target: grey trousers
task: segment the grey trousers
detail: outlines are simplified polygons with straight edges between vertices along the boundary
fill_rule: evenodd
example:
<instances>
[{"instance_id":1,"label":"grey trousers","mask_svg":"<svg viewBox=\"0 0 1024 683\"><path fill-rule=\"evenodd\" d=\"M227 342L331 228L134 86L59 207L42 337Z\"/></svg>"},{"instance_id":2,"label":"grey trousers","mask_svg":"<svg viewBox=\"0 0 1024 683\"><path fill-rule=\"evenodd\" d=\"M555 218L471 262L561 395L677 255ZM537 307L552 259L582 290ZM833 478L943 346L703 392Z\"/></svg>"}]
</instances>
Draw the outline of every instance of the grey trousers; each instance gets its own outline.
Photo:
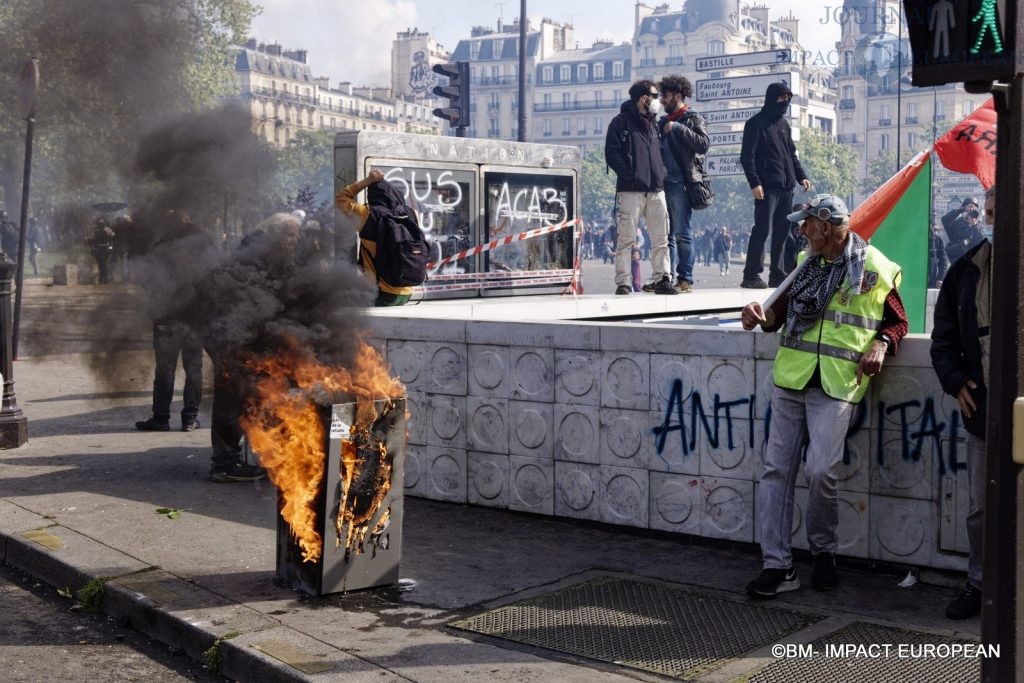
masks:
<instances>
[{"instance_id":1,"label":"grey trousers","mask_svg":"<svg viewBox=\"0 0 1024 683\"><path fill-rule=\"evenodd\" d=\"M968 581L977 588L982 588L983 568L983 542L985 495L986 451L986 441L968 433L967 444L967 469L969 493L969 510L966 520L966 525L970 549L968 561Z\"/></svg>"},{"instance_id":2,"label":"grey trousers","mask_svg":"<svg viewBox=\"0 0 1024 683\"><path fill-rule=\"evenodd\" d=\"M631 285L632 248L636 241L636 232L641 216L645 219L647 228L651 241L651 261L653 272L653 282L657 282L666 276L673 280L668 244L668 231L669 217L664 191L655 193L623 192L617 193L617 237L615 267L615 285Z\"/></svg>"},{"instance_id":3,"label":"grey trousers","mask_svg":"<svg viewBox=\"0 0 1024 683\"><path fill-rule=\"evenodd\" d=\"M794 509L794 494L803 448L806 443L806 461L804 469L809 489L806 522L808 543L812 554L827 553L834 554L838 547L837 465L843 456L846 434L856 405L831 398L818 387L795 391L775 387L772 397L771 425L764 470L757 494L756 511L764 568L788 568L792 566L791 540Z\"/></svg>"}]
</instances>

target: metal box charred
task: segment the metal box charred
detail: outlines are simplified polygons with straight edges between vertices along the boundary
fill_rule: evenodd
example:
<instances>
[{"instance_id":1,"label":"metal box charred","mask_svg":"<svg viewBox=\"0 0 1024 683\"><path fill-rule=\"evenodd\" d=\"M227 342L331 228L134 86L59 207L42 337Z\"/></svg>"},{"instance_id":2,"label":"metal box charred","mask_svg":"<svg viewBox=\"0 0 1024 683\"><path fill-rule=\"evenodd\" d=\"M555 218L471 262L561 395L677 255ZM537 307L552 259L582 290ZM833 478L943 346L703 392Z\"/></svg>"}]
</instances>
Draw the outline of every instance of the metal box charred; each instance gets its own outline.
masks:
<instances>
[{"instance_id":1,"label":"metal box charred","mask_svg":"<svg viewBox=\"0 0 1024 683\"><path fill-rule=\"evenodd\" d=\"M306 561L289 525L278 515L277 575L298 590L310 595L321 595L397 584L399 579L403 509L403 478L406 435L406 399L394 399L374 402L376 418L362 425L357 422L357 403L336 404L322 410L325 423L325 471L314 506L316 530L323 541L322 551L316 561Z\"/></svg>"}]
</instances>

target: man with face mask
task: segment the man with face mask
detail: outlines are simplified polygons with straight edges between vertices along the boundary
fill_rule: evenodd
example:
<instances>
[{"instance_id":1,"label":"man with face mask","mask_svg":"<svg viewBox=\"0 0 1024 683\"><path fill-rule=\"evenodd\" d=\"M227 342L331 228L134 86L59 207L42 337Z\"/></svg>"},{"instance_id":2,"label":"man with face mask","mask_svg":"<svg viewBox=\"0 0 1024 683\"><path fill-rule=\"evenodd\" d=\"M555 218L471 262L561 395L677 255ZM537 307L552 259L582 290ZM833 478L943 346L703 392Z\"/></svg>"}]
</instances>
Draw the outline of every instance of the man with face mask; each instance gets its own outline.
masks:
<instances>
[{"instance_id":1,"label":"man with face mask","mask_svg":"<svg viewBox=\"0 0 1024 683\"><path fill-rule=\"evenodd\" d=\"M613 118L608 128L605 147L606 162L616 175L617 236L615 265L616 295L631 295L631 255L640 218L644 218L651 240L651 262L653 270L653 293L671 295L679 293L672 278L668 242L668 212L664 189L666 173L655 119L661 111L658 87L651 80L640 80L629 88L630 100L623 103L620 114Z\"/></svg>"},{"instance_id":2,"label":"man with face mask","mask_svg":"<svg viewBox=\"0 0 1024 683\"><path fill-rule=\"evenodd\" d=\"M991 229L995 220L995 192L993 186L985 195L985 239L970 249L951 266L941 286L935 309L931 351L932 364L945 392L957 399L967 433L967 471L970 502L966 523L969 545L968 576L959 596L947 606L946 616L951 619L966 619L980 613L982 596L982 565L986 452L985 439L990 352L991 257L993 245Z\"/></svg>"},{"instance_id":3,"label":"man with face mask","mask_svg":"<svg viewBox=\"0 0 1024 683\"><path fill-rule=\"evenodd\" d=\"M793 189L799 183L807 192L812 187L798 159L789 124L785 117L793 95L787 84L781 82L768 85L763 109L745 123L741 152L741 164L755 200L755 223L750 239L741 287L758 289L781 284L786 275L783 265L783 253L790 224L786 217L793 203ZM767 285L760 275L763 270L763 251L769 233L771 234L769 279Z\"/></svg>"},{"instance_id":4,"label":"man with face mask","mask_svg":"<svg viewBox=\"0 0 1024 683\"><path fill-rule=\"evenodd\" d=\"M693 88L689 80L680 76L667 76L660 82L661 98L666 114L658 123L662 141L662 155L667 173L665 192L668 205L671 231L668 242L672 261L676 274L676 287L681 292L690 291L694 282L694 254L691 224L692 209L686 191L686 184L703 181L703 156L709 150L710 140L705 121L701 116L691 110L685 100L692 95Z\"/></svg>"}]
</instances>

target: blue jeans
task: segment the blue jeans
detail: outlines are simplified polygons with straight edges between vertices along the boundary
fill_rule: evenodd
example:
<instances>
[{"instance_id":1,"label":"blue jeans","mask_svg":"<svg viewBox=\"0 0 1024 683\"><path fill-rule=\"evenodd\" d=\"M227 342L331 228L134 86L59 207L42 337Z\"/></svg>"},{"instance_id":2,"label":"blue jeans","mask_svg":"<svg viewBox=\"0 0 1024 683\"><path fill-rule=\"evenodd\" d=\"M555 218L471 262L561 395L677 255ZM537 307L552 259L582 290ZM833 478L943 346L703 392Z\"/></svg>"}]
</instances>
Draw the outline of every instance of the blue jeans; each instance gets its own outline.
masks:
<instances>
[{"instance_id":1,"label":"blue jeans","mask_svg":"<svg viewBox=\"0 0 1024 683\"><path fill-rule=\"evenodd\" d=\"M667 183L664 188L669 211L670 229L668 238L672 272L676 273L678 279L687 281L692 284L694 280L693 274L694 258L691 222L693 210L689 204L684 183Z\"/></svg>"}]
</instances>

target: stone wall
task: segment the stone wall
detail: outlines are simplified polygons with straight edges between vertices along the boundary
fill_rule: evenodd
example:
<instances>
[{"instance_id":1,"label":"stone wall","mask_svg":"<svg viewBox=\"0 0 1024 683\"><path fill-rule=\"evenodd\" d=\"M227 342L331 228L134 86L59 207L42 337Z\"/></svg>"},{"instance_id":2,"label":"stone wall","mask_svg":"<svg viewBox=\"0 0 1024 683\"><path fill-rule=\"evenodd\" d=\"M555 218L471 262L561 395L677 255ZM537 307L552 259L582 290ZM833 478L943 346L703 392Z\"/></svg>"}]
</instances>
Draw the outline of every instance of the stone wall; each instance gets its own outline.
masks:
<instances>
[{"instance_id":1,"label":"stone wall","mask_svg":"<svg viewBox=\"0 0 1024 683\"><path fill-rule=\"evenodd\" d=\"M778 339L774 335L710 328L600 322L500 322L383 317L374 319L375 342L408 387L411 419L405 483L408 495L744 542L755 542L754 507L770 416L771 370ZM840 468L840 554L945 569L965 568L967 498L964 431L953 399L943 394L931 368L926 337L909 337L873 384L848 433L846 458ZM801 473L796 496L794 546L807 548L803 516L807 493Z\"/></svg>"}]
</instances>

